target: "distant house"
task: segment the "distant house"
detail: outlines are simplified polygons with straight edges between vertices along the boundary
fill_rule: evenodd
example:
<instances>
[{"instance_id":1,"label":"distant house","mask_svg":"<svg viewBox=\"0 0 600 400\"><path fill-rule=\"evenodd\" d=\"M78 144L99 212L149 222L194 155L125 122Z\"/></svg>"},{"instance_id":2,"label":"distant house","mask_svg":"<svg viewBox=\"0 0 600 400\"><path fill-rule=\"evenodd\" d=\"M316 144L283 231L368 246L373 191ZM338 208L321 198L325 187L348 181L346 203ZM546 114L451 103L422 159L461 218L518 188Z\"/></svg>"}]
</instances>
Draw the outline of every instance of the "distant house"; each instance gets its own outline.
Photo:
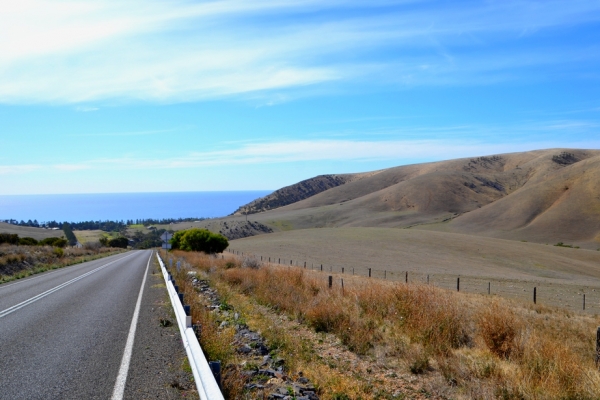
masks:
<instances>
[{"instance_id":1,"label":"distant house","mask_svg":"<svg viewBox=\"0 0 600 400\"><path fill-rule=\"evenodd\" d=\"M83 248L83 246L78 240L75 245L72 247L79 248Z\"/></svg>"}]
</instances>

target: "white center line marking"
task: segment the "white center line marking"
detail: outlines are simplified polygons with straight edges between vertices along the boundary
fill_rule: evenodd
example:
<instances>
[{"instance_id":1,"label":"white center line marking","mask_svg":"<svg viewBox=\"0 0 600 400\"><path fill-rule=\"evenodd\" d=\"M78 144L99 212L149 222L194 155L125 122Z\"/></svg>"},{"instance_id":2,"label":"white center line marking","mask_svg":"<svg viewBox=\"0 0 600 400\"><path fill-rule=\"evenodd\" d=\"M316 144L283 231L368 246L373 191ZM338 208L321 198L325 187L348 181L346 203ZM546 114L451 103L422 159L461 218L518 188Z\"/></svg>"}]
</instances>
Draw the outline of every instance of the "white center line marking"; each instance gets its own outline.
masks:
<instances>
[{"instance_id":1,"label":"white center line marking","mask_svg":"<svg viewBox=\"0 0 600 400\"><path fill-rule=\"evenodd\" d=\"M119 371L112 394L111 400L121 400L123 397L130 363L131 359L135 336L140 307L147 274L148 272L150 262L152 258L153 252L152 252L148 261L142 282L137 301L132 319L122 360Z\"/></svg>"},{"instance_id":2,"label":"white center line marking","mask_svg":"<svg viewBox=\"0 0 600 400\"><path fill-rule=\"evenodd\" d=\"M37 295L31 298L6 309L0 312L0 318L4 317L18 310L43 298L69 285L94 273L118 261L122 260L136 254L134 253L127 256L103 265L97 268L55 287Z\"/></svg>"}]
</instances>

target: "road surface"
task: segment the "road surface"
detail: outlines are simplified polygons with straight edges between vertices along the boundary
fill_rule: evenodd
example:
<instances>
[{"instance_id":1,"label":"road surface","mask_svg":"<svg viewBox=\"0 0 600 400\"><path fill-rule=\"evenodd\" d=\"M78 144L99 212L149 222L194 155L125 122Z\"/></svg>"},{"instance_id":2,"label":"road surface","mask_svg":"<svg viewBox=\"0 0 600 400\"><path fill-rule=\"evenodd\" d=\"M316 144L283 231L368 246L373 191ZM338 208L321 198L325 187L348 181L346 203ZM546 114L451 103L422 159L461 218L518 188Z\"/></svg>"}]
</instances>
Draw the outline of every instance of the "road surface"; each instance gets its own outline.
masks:
<instances>
[{"instance_id":1,"label":"road surface","mask_svg":"<svg viewBox=\"0 0 600 400\"><path fill-rule=\"evenodd\" d=\"M145 385L144 379L131 379L133 365L129 362L131 358L143 363L134 345L140 308L152 261L152 251L133 251L101 259L0 285L0 399L110 399L133 398L145 388L135 387Z\"/></svg>"}]
</instances>

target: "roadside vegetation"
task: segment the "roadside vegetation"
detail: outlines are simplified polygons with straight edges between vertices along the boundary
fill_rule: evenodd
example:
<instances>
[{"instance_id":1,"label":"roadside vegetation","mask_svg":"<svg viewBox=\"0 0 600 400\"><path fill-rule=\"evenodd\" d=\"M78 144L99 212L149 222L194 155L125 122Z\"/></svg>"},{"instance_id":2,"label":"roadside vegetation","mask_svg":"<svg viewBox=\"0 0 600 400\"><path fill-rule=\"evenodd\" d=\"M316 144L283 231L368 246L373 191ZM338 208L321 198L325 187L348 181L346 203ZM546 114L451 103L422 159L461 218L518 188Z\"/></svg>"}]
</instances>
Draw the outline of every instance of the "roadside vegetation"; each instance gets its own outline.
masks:
<instances>
[{"instance_id":1,"label":"roadside vegetation","mask_svg":"<svg viewBox=\"0 0 600 400\"><path fill-rule=\"evenodd\" d=\"M0 244L0 283L4 283L13 280L22 278L49 270L61 268L66 266L89 261L118 253L124 251L120 249L101 247L99 243L94 244L90 243L83 248L69 248L57 247L50 244L24 245L6 244Z\"/></svg>"},{"instance_id":2,"label":"roadside vegetation","mask_svg":"<svg viewBox=\"0 0 600 400\"><path fill-rule=\"evenodd\" d=\"M462 399L600 399L600 375L594 361L597 317L573 313L562 309L523 304L500 298L452 292L422 284L392 283L373 279L345 276L343 289L339 276L335 276L333 288L328 287L327 275L296 267L266 266L254 259L217 258L198 253L176 251L171 253L204 277L219 294L225 307L232 307L250 328L261 332L270 348L286 359L286 368L291 374L301 372L316 385L321 399L452 398ZM207 308L192 305L192 319L202 324L201 343L209 359L219 359L225 364L225 390L229 398L251 398L244 388L244 374L227 373L236 369L236 354L230 344L235 330L229 325L222 325ZM183 268L176 279L190 301L202 303ZM332 336L336 342L326 346Z\"/></svg>"},{"instance_id":3,"label":"roadside vegetation","mask_svg":"<svg viewBox=\"0 0 600 400\"><path fill-rule=\"evenodd\" d=\"M178 249L186 251L202 252L209 254L222 253L228 246L228 241L226 237L220 234L214 233L206 229L193 228L176 232L175 233L170 242L173 249Z\"/></svg>"}]
</instances>

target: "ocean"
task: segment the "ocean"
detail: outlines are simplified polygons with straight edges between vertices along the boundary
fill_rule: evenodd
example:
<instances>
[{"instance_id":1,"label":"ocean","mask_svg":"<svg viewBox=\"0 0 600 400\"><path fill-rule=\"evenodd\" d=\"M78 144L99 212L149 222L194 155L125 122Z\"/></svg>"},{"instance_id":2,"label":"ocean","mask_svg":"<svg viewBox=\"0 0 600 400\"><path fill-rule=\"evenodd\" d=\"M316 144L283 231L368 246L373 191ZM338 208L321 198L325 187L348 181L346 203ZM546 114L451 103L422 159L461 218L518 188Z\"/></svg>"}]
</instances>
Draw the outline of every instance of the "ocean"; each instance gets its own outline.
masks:
<instances>
[{"instance_id":1,"label":"ocean","mask_svg":"<svg viewBox=\"0 0 600 400\"><path fill-rule=\"evenodd\" d=\"M117 221L132 219L193 218L208 218L221 217L231 214L240 206L272 192L273 191L257 191L179 192L147 193L79 194L29 195L0 195L0 220L13 219L20 221L36 220L40 223L50 221L65 222L102 221L108 220Z\"/></svg>"}]
</instances>

